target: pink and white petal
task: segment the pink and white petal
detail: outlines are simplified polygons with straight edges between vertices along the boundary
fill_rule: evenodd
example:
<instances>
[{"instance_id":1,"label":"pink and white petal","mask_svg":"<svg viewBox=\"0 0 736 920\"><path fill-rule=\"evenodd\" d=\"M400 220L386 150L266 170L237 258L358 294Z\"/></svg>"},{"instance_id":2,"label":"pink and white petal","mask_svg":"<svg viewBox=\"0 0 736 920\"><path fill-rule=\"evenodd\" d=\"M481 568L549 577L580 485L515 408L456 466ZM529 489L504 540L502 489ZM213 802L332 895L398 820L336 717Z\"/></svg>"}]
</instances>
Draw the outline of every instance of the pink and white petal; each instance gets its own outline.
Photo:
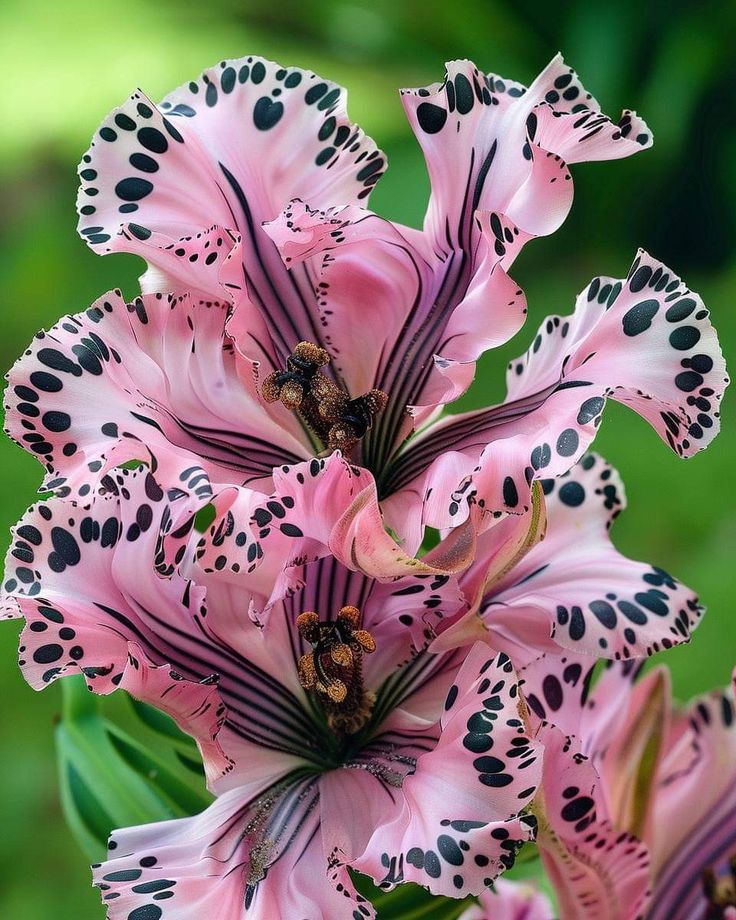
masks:
<instances>
[{"instance_id":1,"label":"pink and white petal","mask_svg":"<svg viewBox=\"0 0 736 920\"><path fill-rule=\"evenodd\" d=\"M474 374L474 363L485 350L505 342L519 329L527 306L522 292L499 265L526 237L502 215L478 214L476 219L480 236L472 272L463 277L414 230L394 224L358 207L343 207L321 212L295 200L266 229L289 266L315 256L322 257L317 292L326 342L335 357L335 367L352 392L363 392L376 385L389 395L389 404L375 423L376 435L398 445L411 428L408 410L416 425L424 423L435 405L452 400L465 391ZM355 304L365 304L374 321L366 326L365 314Z\"/></svg>"},{"instance_id":2,"label":"pink and white petal","mask_svg":"<svg viewBox=\"0 0 736 920\"><path fill-rule=\"evenodd\" d=\"M569 472L555 480L544 480L548 525L546 535L486 597L480 612L490 629L496 609L533 611L549 625L551 635L561 647L584 654L619 659L643 657L689 640L691 631L699 624L703 611L696 594L659 567L633 561L619 553L611 543L608 532L612 521L625 506L624 488L616 471L597 455L589 454Z\"/></svg>"},{"instance_id":3,"label":"pink and white petal","mask_svg":"<svg viewBox=\"0 0 736 920\"><path fill-rule=\"evenodd\" d=\"M408 360L403 352L410 348L412 335L434 302L435 284L432 266L436 259L419 232L384 219L372 212L355 206L338 207L320 211L301 201L292 201L280 215L264 226L289 268L313 258L316 274L316 290L324 341L333 358L334 368L354 395L376 387L385 387L390 399L389 375L393 366ZM381 416L392 411L390 403ZM365 321L369 310L370 322Z\"/></svg>"},{"instance_id":4,"label":"pink and white petal","mask_svg":"<svg viewBox=\"0 0 736 920\"><path fill-rule=\"evenodd\" d=\"M65 318L48 333L40 333L10 372L6 395L7 431L18 443L40 456L49 471L45 486L62 494L87 495L108 469L133 458L152 463L164 483L188 489L205 500L213 493L205 476L192 483L193 471L202 467L215 482L254 479L269 482L273 465L297 460L308 453L293 417L287 413L271 413L257 395L254 367L224 345L225 308L219 304L194 303L187 294L180 298L146 295L127 305L118 291L103 296L87 312Z\"/></svg>"},{"instance_id":5,"label":"pink and white petal","mask_svg":"<svg viewBox=\"0 0 736 920\"><path fill-rule=\"evenodd\" d=\"M601 415L587 399L596 388L604 388L603 394L629 405L651 423L662 437L679 455L690 456L713 440L719 428L718 406L728 380L720 347L704 303L669 269L640 249L625 279L597 278L578 296L575 311L570 317L549 317L541 326L533 347L521 358L509 364L508 399L515 401L560 382L577 388L586 399L580 410L583 425Z\"/></svg>"},{"instance_id":6,"label":"pink and white petal","mask_svg":"<svg viewBox=\"0 0 736 920\"><path fill-rule=\"evenodd\" d=\"M485 645L474 645L448 693L441 722L442 733L435 749L418 757L416 770L402 784L403 807L391 823L377 829L364 854L353 863L358 870L370 874L383 889L390 889L402 881L417 882L436 894L458 897L483 892L495 877L511 866L521 844L534 837L536 822L533 817L521 814L533 795L541 776L540 747L526 735L519 712L516 679L509 659L503 654L493 658Z\"/></svg>"},{"instance_id":7,"label":"pink and white petal","mask_svg":"<svg viewBox=\"0 0 736 920\"><path fill-rule=\"evenodd\" d=\"M21 634L19 664L30 685L38 690L66 674L82 672L92 691L105 695L120 688L168 713L182 729L198 740L209 778L212 783L232 769L232 762L224 755L216 738L227 714L211 671L203 674L176 659L182 652L155 633L157 619L166 612L172 631L191 630L191 617L204 602L204 591L181 578L160 579L155 567L164 496L149 473L125 474L124 478L128 499L120 509L118 497L99 498L87 509L56 498L32 507L16 527L6 563L2 607L7 616L23 616L27 622ZM135 573L133 591L128 594L124 585L130 585L131 573Z\"/></svg>"},{"instance_id":8,"label":"pink and white petal","mask_svg":"<svg viewBox=\"0 0 736 920\"><path fill-rule=\"evenodd\" d=\"M138 227L167 237L162 256L152 246L140 247L136 235L123 241L125 248L145 256L154 267L168 277L178 291L191 287L190 266L182 261L183 273L173 273L167 247L216 223L242 238L241 254L247 289L245 303L259 307L272 335L274 348L283 360L299 339L315 339L318 327L311 280L306 268L288 274L271 242L261 230L261 223L274 217L293 197L303 197L320 207L364 201L384 169L384 159L373 143L347 117L345 91L310 72L286 67L256 57L225 61L169 95L158 108L138 93L108 118L96 136L79 172L84 183L80 192L81 230L92 246L104 251L112 249L121 220L120 211L134 212ZM221 298L223 279L206 270L195 290L216 281L209 297ZM231 297L237 304L245 292L230 288Z\"/></svg>"},{"instance_id":9,"label":"pink and white petal","mask_svg":"<svg viewBox=\"0 0 736 920\"><path fill-rule=\"evenodd\" d=\"M459 916L459 920L554 920L555 912L549 899L532 884L525 882L513 882L500 877L494 884L493 889L483 892L479 898L479 904L471 907Z\"/></svg>"},{"instance_id":10,"label":"pink and white petal","mask_svg":"<svg viewBox=\"0 0 736 920\"><path fill-rule=\"evenodd\" d=\"M581 295L571 318L550 316L540 329L531 349L509 368L507 401L502 405L444 420L426 430L399 458L389 480L394 491L407 488L427 469L422 481L424 489L434 486L432 463L446 450L464 454L470 466L464 485L466 499L470 495L487 510L522 511L528 506L529 485L532 479L560 475L582 456L594 437L608 396L633 407L680 456L689 456L708 444L719 428L719 403L728 380L716 336L701 300L664 266L640 251L626 280L596 278ZM451 496L446 515L447 522L463 520L468 507Z\"/></svg>"},{"instance_id":11,"label":"pink and white petal","mask_svg":"<svg viewBox=\"0 0 736 920\"><path fill-rule=\"evenodd\" d=\"M641 840L651 841L653 827L659 819L656 786L669 727L672 706L669 672L664 666L651 671L632 686L629 676L617 665L607 671L596 686L583 717L584 746L601 779L600 793L610 820L617 829L628 831Z\"/></svg>"},{"instance_id":12,"label":"pink and white petal","mask_svg":"<svg viewBox=\"0 0 736 920\"><path fill-rule=\"evenodd\" d=\"M411 659L414 654L427 647L436 634L440 623L457 618L458 613L465 608L465 600L456 578L449 575L419 575L403 577L388 583L373 582L373 586L364 610L364 626L373 634L381 654L373 655L364 661L364 672L367 686L377 687L396 670L399 665Z\"/></svg>"},{"instance_id":13,"label":"pink and white petal","mask_svg":"<svg viewBox=\"0 0 736 920\"><path fill-rule=\"evenodd\" d=\"M217 184L218 175L207 153L192 132L180 133L179 126L184 120L179 113L166 114L139 90L132 94L124 104L110 113L96 133L79 166L80 186L77 202L80 234L95 251L102 253L119 250L137 253L152 233L161 234L170 242L180 237L192 236L215 223L232 229L232 217ZM132 230L128 229L128 221L134 221ZM191 195L191 188L197 188L197 194Z\"/></svg>"},{"instance_id":14,"label":"pink and white petal","mask_svg":"<svg viewBox=\"0 0 736 920\"><path fill-rule=\"evenodd\" d=\"M547 873L555 889L561 916L568 920L633 920L642 916L649 899L649 855L646 847L632 835L619 831L598 815L597 774L580 751L579 742L550 726L544 726L536 737L544 744L543 800L536 803L535 809L539 814L539 830L538 841Z\"/></svg>"},{"instance_id":15,"label":"pink and white petal","mask_svg":"<svg viewBox=\"0 0 736 920\"><path fill-rule=\"evenodd\" d=\"M477 540L475 560L460 577L461 585L467 600L466 610L453 621L440 623L439 634L432 646L434 652L465 645L476 640L485 641L492 647L509 655L517 668L544 650L556 652L560 649L552 640L552 630L546 618L540 618L536 612L498 606L493 611L493 617L483 617L481 611L498 584L502 583L540 540L544 539L546 528L546 512L542 489L538 484L534 490L533 507L527 515L507 515L482 534Z\"/></svg>"},{"instance_id":16,"label":"pink and white petal","mask_svg":"<svg viewBox=\"0 0 736 920\"><path fill-rule=\"evenodd\" d=\"M108 844L109 860L93 867L93 880L107 909L108 920L128 920L129 916L154 918L158 920L192 920L210 914L229 920L241 920L244 914L245 880L249 864L245 847L236 845L237 834L245 830L248 795L241 788L222 795L199 816L113 831ZM223 839L219 847L216 842L221 835Z\"/></svg>"},{"instance_id":17,"label":"pink and white petal","mask_svg":"<svg viewBox=\"0 0 736 920\"><path fill-rule=\"evenodd\" d=\"M520 669L520 689L528 709L528 718L534 731L539 731L546 724L552 725L567 736L582 738L582 728L587 710L590 705L590 687L596 660L585 655L559 654L542 654L530 661ZM601 713L602 731L609 725L609 720Z\"/></svg>"},{"instance_id":18,"label":"pink and white petal","mask_svg":"<svg viewBox=\"0 0 736 920\"><path fill-rule=\"evenodd\" d=\"M255 582L248 581L255 593L264 594L273 604L300 584L303 566L328 554L334 530L357 496L375 491L372 478L368 472L352 465L336 452L326 458L278 468L273 471L274 490L270 497L239 487L226 487L220 490L213 500L216 516L207 533L202 537L197 552L197 562L205 573L219 573L222 578L238 581L251 576L257 566L259 571ZM393 542L383 530L385 540Z\"/></svg>"},{"instance_id":19,"label":"pink and white petal","mask_svg":"<svg viewBox=\"0 0 736 920\"><path fill-rule=\"evenodd\" d=\"M599 112L591 109L574 112L556 111L552 104L544 103L535 108L527 123L530 139L536 145L559 156L568 163L613 160L629 156L653 145L651 133L645 122L632 111L625 110L618 122L614 122Z\"/></svg>"},{"instance_id":20,"label":"pink and white petal","mask_svg":"<svg viewBox=\"0 0 736 920\"><path fill-rule=\"evenodd\" d=\"M370 839L376 830L390 822L396 811L401 796L399 791L367 769L333 769L320 777L320 818L322 843L325 856L329 862L344 865L351 863L363 854Z\"/></svg>"},{"instance_id":21,"label":"pink and white petal","mask_svg":"<svg viewBox=\"0 0 736 920\"><path fill-rule=\"evenodd\" d=\"M709 869L722 884L732 877L731 861L736 839L736 786L733 781L736 754L734 750L734 706L733 688L722 692L715 692L693 701L687 709L678 714L660 775L660 786L655 800L653 846L656 877L650 914L653 920L666 920L671 917L681 920L696 920L705 915L708 908L703 886L703 872ZM674 813L678 815L677 823L667 825Z\"/></svg>"},{"instance_id":22,"label":"pink and white petal","mask_svg":"<svg viewBox=\"0 0 736 920\"><path fill-rule=\"evenodd\" d=\"M465 569L472 559L475 545L475 527L458 528L421 560L410 554L411 547L404 548L385 529L375 483L371 477L370 482L356 495L351 504L336 524L330 536L329 550L345 565L379 579L385 579L411 575L439 575L454 574Z\"/></svg>"},{"instance_id":23,"label":"pink and white petal","mask_svg":"<svg viewBox=\"0 0 736 920\"><path fill-rule=\"evenodd\" d=\"M150 261L146 270L139 278L142 293L187 292L192 299L210 305L214 302L230 303L237 300L242 316L247 316L252 329L249 336L244 337L249 347L249 356L252 361L265 362L266 366L275 366L277 359L272 348L267 325L257 308L248 298L245 279L240 235L217 224L187 236L175 239L135 224L128 224L120 230L119 239L136 238L136 253Z\"/></svg>"},{"instance_id":24,"label":"pink and white petal","mask_svg":"<svg viewBox=\"0 0 736 920\"><path fill-rule=\"evenodd\" d=\"M663 668L652 671L640 681L634 682L642 667L632 662L609 664L591 692L590 687L596 661L584 655L543 655L521 670L522 692L528 706L532 725L537 729L549 723L567 736L580 738L580 748L599 778L594 792L598 818L607 821L619 831L627 831L642 840L650 840L650 825L656 809L655 781L665 738L669 730L670 700L668 674Z\"/></svg>"},{"instance_id":25,"label":"pink and white petal","mask_svg":"<svg viewBox=\"0 0 736 920\"><path fill-rule=\"evenodd\" d=\"M424 152L432 184L432 195L425 226L438 243L447 242L446 227L456 242L463 243L463 234L469 234L470 207L504 212L524 230L536 236L554 231L566 217L572 200L572 183L562 158L572 145L566 135L581 130L570 127L563 138L548 130L543 131L543 144L535 138L530 115L543 103L554 112L579 112L578 119L590 110L598 114L598 105L558 54L527 90L523 86L493 75L482 74L469 60L449 63L444 82L423 89L403 91L402 100L413 129ZM616 131L623 134L625 126L608 128L608 120L601 116L610 139L607 152L598 143L590 156L575 147L574 159L613 158L630 153L648 144L648 137L632 147L625 137L615 140Z\"/></svg>"},{"instance_id":26,"label":"pink and white petal","mask_svg":"<svg viewBox=\"0 0 736 920\"><path fill-rule=\"evenodd\" d=\"M566 735L580 739L582 754L590 760L596 770L603 765L608 745L613 737L625 735L631 709L632 687L643 666L641 662L631 661L619 663L607 662L591 693L591 684L598 661L590 656L566 653L540 655L520 670L520 688L529 709L529 720L536 731L545 724L552 725ZM603 799L599 797L597 807L602 808ZM606 815L615 813L609 809ZM605 792L601 786L598 791Z\"/></svg>"},{"instance_id":27,"label":"pink and white petal","mask_svg":"<svg viewBox=\"0 0 736 920\"><path fill-rule=\"evenodd\" d=\"M502 266L510 263L528 237L501 213L476 212L475 218L481 237L475 258L474 272L462 297L449 313L442 335L435 347L434 372L416 392L411 412L419 425L427 414L417 407L428 407L451 402L464 393L475 375L475 363L483 353L506 343L519 331L526 318L527 304L525 294Z\"/></svg>"},{"instance_id":28,"label":"pink and white petal","mask_svg":"<svg viewBox=\"0 0 736 920\"><path fill-rule=\"evenodd\" d=\"M163 920L197 920L209 914L225 920L289 920L297 915L323 920L338 916L347 905L347 897L336 888L336 876L348 875L327 864L319 833L319 808L310 810L293 799L298 791L305 791L308 800L318 798L319 792L303 783L286 780L282 783L252 783L224 794L200 816L113 832L110 842L110 859L102 865L94 867L94 882L102 891L110 920L127 920L131 917ZM281 804L292 807L293 816L277 826ZM368 902L352 891L352 910ZM367 906L360 916L374 916ZM265 835L269 829L275 831L270 842Z\"/></svg>"}]
</instances>

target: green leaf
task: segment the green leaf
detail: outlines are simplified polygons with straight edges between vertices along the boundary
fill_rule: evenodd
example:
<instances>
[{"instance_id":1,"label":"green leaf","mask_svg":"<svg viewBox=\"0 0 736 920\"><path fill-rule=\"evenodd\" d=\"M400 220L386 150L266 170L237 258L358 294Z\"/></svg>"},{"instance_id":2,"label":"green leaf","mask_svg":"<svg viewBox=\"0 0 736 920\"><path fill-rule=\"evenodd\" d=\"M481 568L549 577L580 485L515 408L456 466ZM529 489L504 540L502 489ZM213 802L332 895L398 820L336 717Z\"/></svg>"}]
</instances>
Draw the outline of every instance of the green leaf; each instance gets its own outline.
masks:
<instances>
[{"instance_id":1,"label":"green leaf","mask_svg":"<svg viewBox=\"0 0 736 920\"><path fill-rule=\"evenodd\" d=\"M115 828L147 823L195 814L207 807L212 800L204 785L196 757L183 755L153 735L159 742L147 745L133 737L103 714L103 702L89 692L82 677L68 677L62 682L63 712L55 733L62 804L66 819L79 845L93 862L105 856L108 834Z\"/></svg>"},{"instance_id":2,"label":"green leaf","mask_svg":"<svg viewBox=\"0 0 736 920\"><path fill-rule=\"evenodd\" d=\"M196 751L196 745L192 738L181 730L169 716L151 706L129 696L129 701L136 716L150 729L171 739L181 742Z\"/></svg>"}]
</instances>

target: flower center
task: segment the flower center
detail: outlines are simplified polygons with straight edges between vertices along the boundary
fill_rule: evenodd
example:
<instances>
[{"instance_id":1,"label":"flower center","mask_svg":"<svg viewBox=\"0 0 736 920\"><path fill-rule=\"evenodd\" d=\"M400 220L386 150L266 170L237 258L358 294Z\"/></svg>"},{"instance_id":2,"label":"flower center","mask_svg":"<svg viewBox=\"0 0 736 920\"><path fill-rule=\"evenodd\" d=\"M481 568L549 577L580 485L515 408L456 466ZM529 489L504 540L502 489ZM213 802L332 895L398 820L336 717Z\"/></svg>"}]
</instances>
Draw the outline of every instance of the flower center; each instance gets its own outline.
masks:
<instances>
[{"instance_id":1,"label":"flower center","mask_svg":"<svg viewBox=\"0 0 736 920\"><path fill-rule=\"evenodd\" d=\"M361 396L351 399L347 393L319 370L330 362L330 357L326 350L310 342L300 342L289 357L285 370L273 372L264 379L261 389L262 396L267 403L279 401L290 411L298 411L306 424L330 451L338 449L348 454L372 426L376 414L384 409L388 401L387 395L381 390L373 389Z\"/></svg>"},{"instance_id":2,"label":"flower center","mask_svg":"<svg viewBox=\"0 0 736 920\"><path fill-rule=\"evenodd\" d=\"M729 861L729 874L718 878L712 868L706 869L702 876L702 888L708 903L702 920L726 920L736 916L736 856L732 856ZM728 908L734 909L730 912Z\"/></svg>"},{"instance_id":3,"label":"flower center","mask_svg":"<svg viewBox=\"0 0 736 920\"><path fill-rule=\"evenodd\" d=\"M312 646L312 651L301 656L298 666L299 679L304 689L315 692L324 707L329 727L337 734L354 734L368 722L375 702L375 694L365 691L363 684L362 657L375 651L377 645L372 635L361 627L361 613L354 606L344 606L333 621L320 621L316 612L304 612L297 617L296 624L302 639Z\"/></svg>"}]
</instances>

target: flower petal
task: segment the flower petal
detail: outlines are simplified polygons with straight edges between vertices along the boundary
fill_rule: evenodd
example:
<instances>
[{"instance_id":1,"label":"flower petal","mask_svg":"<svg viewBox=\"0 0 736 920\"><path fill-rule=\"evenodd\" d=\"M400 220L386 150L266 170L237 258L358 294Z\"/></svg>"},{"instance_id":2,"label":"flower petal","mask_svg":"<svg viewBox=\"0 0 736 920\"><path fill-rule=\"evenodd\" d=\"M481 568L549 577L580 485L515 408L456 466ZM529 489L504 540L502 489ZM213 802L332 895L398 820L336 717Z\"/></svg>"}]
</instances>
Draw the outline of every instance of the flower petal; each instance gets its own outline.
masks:
<instances>
[{"instance_id":1,"label":"flower petal","mask_svg":"<svg viewBox=\"0 0 736 920\"><path fill-rule=\"evenodd\" d=\"M221 299L223 280L235 302L260 311L277 357L284 360L298 340L320 340L312 286L306 267L288 274L275 249L261 229L262 222L271 219L294 197L303 196L321 207L364 200L383 171L385 161L370 139L347 119L345 91L310 72L281 66L257 57L225 61L170 94L158 107L138 92L104 121L80 167L80 231L97 251L127 250L144 256L162 276L163 289L179 291L191 288ZM170 252L180 238L194 236L215 224L228 229L241 243L242 272L240 284L208 270L206 256L194 284L189 260L173 263ZM122 223L134 213L135 227Z\"/></svg>"},{"instance_id":2,"label":"flower petal","mask_svg":"<svg viewBox=\"0 0 736 920\"><path fill-rule=\"evenodd\" d=\"M647 848L631 835L615 830L612 825L597 814L596 788L599 778L579 749L579 743L549 725L537 735L544 745L543 802L534 803L539 816L539 844L546 870L554 885L561 915L568 920L634 920L642 915L649 896L649 857Z\"/></svg>"},{"instance_id":3,"label":"flower petal","mask_svg":"<svg viewBox=\"0 0 736 920\"><path fill-rule=\"evenodd\" d=\"M277 782L255 781L224 794L199 816L113 832L108 862L94 868L94 882L101 890L111 920L198 920L210 914L224 920L288 920L301 915L320 920L332 920L348 907L366 918L375 916L367 901L355 892L345 871L327 864L319 832L319 791L314 781L290 775Z\"/></svg>"},{"instance_id":4,"label":"flower petal","mask_svg":"<svg viewBox=\"0 0 736 920\"><path fill-rule=\"evenodd\" d=\"M580 296L572 317L548 317L527 354L509 366L508 397L502 405L448 419L431 426L402 453L382 484L387 494L409 487L425 495L428 490L448 492L442 456L449 450L466 457L469 472L462 486L451 495L445 515L431 522L441 528L466 517L469 497L488 511L525 512L529 506L529 489L532 479L561 475L581 456L594 437L607 396L631 406L649 422L680 456L690 456L709 443L719 429L719 402L728 381L720 348L702 301L663 265L640 251L624 281L597 277ZM435 481L433 461L443 481Z\"/></svg>"},{"instance_id":5,"label":"flower petal","mask_svg":"<svg viewBox=\"0 0 736 920\"><path fill-rule=\"evenodd\" d=\"M486 889L497 875L512 865L519 846L534 836L535 820L520 814L535 791L541 771L538 747L526 735L519 715L516 683L511 663L505 655L490 658L488 648L478 643L470 652L448 694L440 739L434 750L419 757L415 771L402 784L403 807L390 824L377 829L364 854L353 863L357 869L371 875L383 889L390 889L402 881L418 882L436 894L460 897Z\"/></svg>"},{"instance_id":6,"label":"flower petal","mask_svg":"<svg viewBox=\"0 0 736 920\"><path fill-rule=\"evenodd\" d=\"M74 493L85 497L110 467L134 459L153 463L162 482L190 490L205 500L213 493L202 468L214 482L262 481L267 491L273 466L308 456L304 434L291 414L279 407L267 408L256 392L256 368L226 345L224 326L226 309L219 304L196 303L188 296L145 295L127 305L117 290L104 296L85 312L65 318L47 333L39 333L10 373L6 395L7 431L17 442L40 457L49 471L45 487L63 495Z\"/></svg>"},{"instance_id":7,"label":"flower petal","mask_svg":"<svg viewBox=\"0 0 736 920\"><path fill-rule=\"evenodd\" d=\"M318 289L322 321L337 369L353 393L377 387L388 393L389 403L375 423L375 433L367 438L398 446L411 428L407 407L416 425L427 419L427 410L458 397L472 381L475 360L485 351L506 342L520 328L527 308L523 293L498 264L514 249L508 242L520 240L519 230L500 214L477 215L481 237L469 276L452 287L447 280L445 258L427 248L427 241L413 229L394 224L365 209L346 207L319 211L295 200L267 228L288 266L321 255ZM372 322L367 325L359 303L370 309Z\"/></svg>"},{"instance_id":8,"label":"flower petal","mask_svg":"<svg viewBox=\"0 0 736 920\"><path fill-rule=\"evenodd\" d=\"M2 605L7 616L23 616L27 623L21 635L20 665L29 684L38 690L68 673L82 672L91 690L105 695L120 687L170 714L182 729L198 740L211 782L230 770L232 765L216 740L226 715L212 670L198 671L181 663L171 648L155 634L157 616L166 611L172 632L191 629L191 622L204 603L203 591L179 577L170 580L158 578L154 565L164 508L163 494L149 473L121 474L121 478L130 499L121 503L117 496L100 497L87 509L55 498L32 507L14 530L13 544L7 558Z\"/></svg>"},{"instance_id":9,"label":"flower petal","mask_svg":"<svg viewBox=\"0 0 736 920\"><path fill-rule=\"evenodd\" d=\"M731 687L723 691L714 691L693 700L675 721L666 742L655 803L652 839L653 860L657 877L655 904L661 905L657 917L664 917L667 904L672 912L675 905L700 894L703 869L712 868L719 875L733 853L736 836L736 791L733 780L736 761L736 720L734 716L734 693Z\"/></svg>"},{"instance_id":10,"label":"flower petal","mask_svg":"<svg viewBox=\"0 0 736 920\"><path fill-rule=\"evenodd\" d=\"M504 628L516 618L536 617L560 647L583 653L617 659L646 656L689 640L691 631L698 625L703 611L696 594L658 567L632 561L618 552L609 540L609 527L625 505L624 487L616 471L596 454L588 454L564 476L542 482L546 496L548 526L544 540L535 545L506 576L487 591L479 612L492 634L497 613ZM498 526L481 539L492 545Z\"/></svg>"},{"instance_id":11,"label":"flower petal","mask_svg":"<svg viewBox=\"0 0 736 920\"><path fill-rule=\"evenodd\" d=\"M247 576L247 586L256 592L263 592L271 603L279 600L298 585L303 565L329 554L332 531L356 497L371 491L372 478L366 471L351 465L337 452L328 457L273 470L274 492L267 497L243 487L227 486L218 490L213 500L216 516L197 548L197 561L204 572L216 574L221 578L242 582ZM393 543L381 526L379 537ZM257 566L259 571L255 581L251 579Z\"/></svg>"},{"instance_id":12,"label":"flower petal","mask_svg":"<svg viewBox=\"0 0 736 920\"><path fill-rule=\"evenodd\" d=\"M494 884L493 889L483 892L480 896L478 905L471 907L460 916L459 920L553 920L555 915L549 899L531 884L524 882L513 882L500 877Z\"/></svg>"},{"instance_id":13,"label":"flower petal","mask_svg":"<svg viewBox=\"0 0 736 920\"><path fill-rule=\"evenodd\" d=\"M563 158L572 153L572 160L611 159L630 154L651 143L644 124L626 115L618 127L601 114L596 100L584 90L577 77L558 54L527 90L522 85L479 71L469 60L449 63L443 83L416 90L403 90L402 99L410 122L425 155L432 185L432 195L425 225L435 240L470 250L466 238L472 231L470 224L475 209L503 212L525 231L537 235L554 232L566 217L572 200L572 184ZM552 131L547 123L547 114L560 113ZM596 126L601 137L583 142L582 137L592 135ZM568 122L562 113L575 112Z\"/></svg>"}]
</instances>

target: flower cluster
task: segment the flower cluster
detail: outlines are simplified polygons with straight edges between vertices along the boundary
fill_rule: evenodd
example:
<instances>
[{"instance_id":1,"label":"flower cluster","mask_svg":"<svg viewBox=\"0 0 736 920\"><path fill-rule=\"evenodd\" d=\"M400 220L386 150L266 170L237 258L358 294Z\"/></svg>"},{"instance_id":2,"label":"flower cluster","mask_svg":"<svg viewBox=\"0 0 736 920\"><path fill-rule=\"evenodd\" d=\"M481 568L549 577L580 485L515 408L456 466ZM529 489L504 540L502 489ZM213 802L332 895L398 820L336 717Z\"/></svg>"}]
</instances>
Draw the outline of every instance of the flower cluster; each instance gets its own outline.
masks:
<instances>
[{"instance_id":1,"label":"flower cluster","mask_svg":"<svg viewBox=\"0 0 736 920\"><path fill-rule=\"evenodd\" d=\"M442 411L470 386L479 356L510 339L523 325L527 301L509 270L524 244L561 226L572 203L571 163L627 157L651 145L650 130L633 111L611 121L559 56L527 88L460 61L449 64L443 83L401 93L407 116L425 156L432 191L422 231L396 224L366 208L386 158L347 115L344 90L312 73L251 57L222 63L156 104L138 91L103 121L80 165L79 231L96 253L131 252L147 261L140 294L128 302L117 289L37 336L8 375L6 431L44 463L46 499L31 507L15 529L3 584L2 612L25 618L19 664L33 688L80 671L96 694L121 689L167 713L198 742L214 803L200 815L111 833L108 860L93 871L111 920L365 920L376 912L353 883L360 872L386 891L408 881L450 898L476 897L465 919L555 916L546 895L499 878L526 842L537 840L564 918L728 917L736 892L723 868L736 848L736 736L732 695L716 695L674 712L662 670L634 682L644 657L687 641L704 611L694 593L660 568L627 559L613 547L607 532L626 502L616 470L589 450L609 397L634 408L682 458L706 446L716 433L727 373L706 308L672 270L639 250L625 278L595 277L569 314L546 318L527 352L509 365L504 403L461 415ZM593 667L603 657L611 666L593 687Z\"/></svg>"}]
</instances>

